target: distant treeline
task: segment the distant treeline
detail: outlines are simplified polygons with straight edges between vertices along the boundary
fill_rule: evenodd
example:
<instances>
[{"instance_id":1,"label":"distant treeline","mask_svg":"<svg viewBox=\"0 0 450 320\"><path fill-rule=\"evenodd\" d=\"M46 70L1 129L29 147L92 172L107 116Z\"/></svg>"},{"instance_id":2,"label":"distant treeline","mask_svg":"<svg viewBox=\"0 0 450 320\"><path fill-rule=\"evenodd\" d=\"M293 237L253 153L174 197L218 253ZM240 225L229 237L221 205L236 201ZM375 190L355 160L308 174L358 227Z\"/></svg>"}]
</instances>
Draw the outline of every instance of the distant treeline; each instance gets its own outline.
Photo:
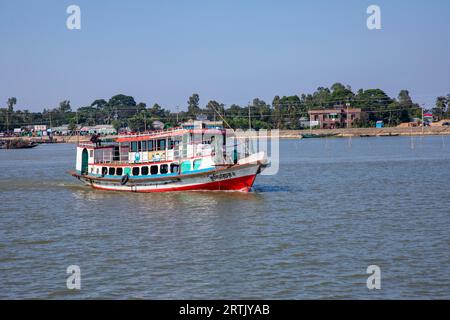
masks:
<instances>
[{"instance_id":1,"label":"distant treeline","mask_svg":"<svg viewBox=\"0 0 450 320\"><path fill-rule=\"evenodd\" d=\"M251 116L251 124L254 129L267 129L271 128L286 129L299 129L301 125L301 119L308 119L308 110L331 108L337 106L350 106L354 108L361 108L363 112L360 120L353 126L360 127L373 127L376 121L381 120L388 126L395 126L402 122L407 122L414 118L422 118L422 107L413 102L407 90L401 90L396 98L389 97L382 89L361 89L354 93L351 88L340 83L335 83L329 88L320 86L314 93L290 96L275 96L270 104L258 98L253 99L249 106L241 106L234 104L227 106L215 100L210 100L203 108L199 103L200 99L197 93L189 97L186 105L178 111L170 111L157 104L149 107L143 102L137 103L133 97L122 94L115 95L108 100L102 99L95 100L88 106L81 107L74 111L68 100L62 101L59 106L55 108L45 109L41 112L30 112L26 110L13 110L18 100L14 98L8 99L6 107L0 110L0 131L37 124L45 124L49 126L60 126L69 123L69 129L75 129L77 125L111 124L116 128L128 127L135 131L151 129L151 123L156 120L163 122L167 127L172 127L183 121L196 118L201 115L211 120L224 120L230 126L234 128L249 128L249 111ZM440 120L449 116L450 94L445 97L437 97L435 106L425 112L432 112L436 119Z\"/></svg>"}]
</instances>

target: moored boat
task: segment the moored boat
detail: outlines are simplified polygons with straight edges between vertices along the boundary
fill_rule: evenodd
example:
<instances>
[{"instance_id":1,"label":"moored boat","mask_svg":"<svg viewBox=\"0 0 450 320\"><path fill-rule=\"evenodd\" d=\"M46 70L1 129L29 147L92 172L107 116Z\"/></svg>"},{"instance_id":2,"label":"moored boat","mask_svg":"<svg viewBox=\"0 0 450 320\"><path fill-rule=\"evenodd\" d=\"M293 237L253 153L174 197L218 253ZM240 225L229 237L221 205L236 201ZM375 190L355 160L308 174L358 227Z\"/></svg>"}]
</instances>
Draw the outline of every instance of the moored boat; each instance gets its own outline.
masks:
<instances>
[{"instance_id":1,"label":"moored boat","mask_svg":"<svg viewBox=\"0 0 450 320\"><path fill-rule=\"evenodd\" d=\"M305 134L300 134L300 138L302 139L317 138L321 138L334 137L338 135L334 133L326 134L314 134L309 133Z\"/></svg>"},{"instance_id":2,"label":"moored boat","mask_svg":"<svg viewBox=\"0 0 450 320\"><path fill-rule=\"evenodd\" d=\"M77 148L76 170L70 173L75 177L91 187L102 190L140 192L162 192L196 190L228 190L249 192L257 175L267 163L265 152L251 152L251 139L242 139L235 136L233 130L226 130L221 127L213 128L207 128L200 122L196 122L195 126L140 134L119 136L113 141L95 141L88 143L80 143Z\"/></svg>"},{"instance_id":3,"label":"moored boat","mask_svg":"<svg viewBox=\"0 0 450 320\"><path fill-rule=\"evenodd\" d=\"M29 149L37 146L39 145L35 142L26 140L19 138L18 139L14 139L4 140L0 141L0 149Z\"/></svg>"},{"instance_id":4,"label":"moored boat","mask_svg":"<svg viewBox=\"0 0 450 320\"><path fill-rule=\"evenodd\" d=\"M359 137L363 138L372 137L376 137L376 135L374 134L360 134Z\"/></svg>"},{"instance_id":5,"label":"moored boat","mask_svg":"<svg viewBox=\"0 0 450 320\"><path fill-rule=\"evenodd\" d=\"M395 137L400 135L398 133L394 133L390 132L388 133L382 133L377 135L380 137Z\"/></svg>"}]
</instances>

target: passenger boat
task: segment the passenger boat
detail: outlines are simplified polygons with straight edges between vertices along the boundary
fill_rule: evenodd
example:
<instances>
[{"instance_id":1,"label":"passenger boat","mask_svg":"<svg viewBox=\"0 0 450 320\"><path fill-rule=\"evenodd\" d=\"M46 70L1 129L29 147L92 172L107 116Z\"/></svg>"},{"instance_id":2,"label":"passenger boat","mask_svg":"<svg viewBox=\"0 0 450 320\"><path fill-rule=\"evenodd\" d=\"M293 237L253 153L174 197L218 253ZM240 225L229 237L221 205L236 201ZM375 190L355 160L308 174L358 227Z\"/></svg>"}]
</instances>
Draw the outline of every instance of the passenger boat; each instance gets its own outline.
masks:
<instances>
[{"instance_id":1,"label":"passenger boat","mask_svg":"<svg viewBox=\"0 0 450 320\"><path fill-rule=\"evenodd\" d=\"M252 138L243 138L236 136L234 130L227 130L220 126L211 127L202 122L195 121L193 125L185 125L181 127L167 130L120 136L111 141L79 143L77 147L76 170L70 174L95 189L115 191L142 192L163 192L197 190L225 190L249 192L256 177L267 164L266 152L252 152Z\"/></svg>"}]
</instances>

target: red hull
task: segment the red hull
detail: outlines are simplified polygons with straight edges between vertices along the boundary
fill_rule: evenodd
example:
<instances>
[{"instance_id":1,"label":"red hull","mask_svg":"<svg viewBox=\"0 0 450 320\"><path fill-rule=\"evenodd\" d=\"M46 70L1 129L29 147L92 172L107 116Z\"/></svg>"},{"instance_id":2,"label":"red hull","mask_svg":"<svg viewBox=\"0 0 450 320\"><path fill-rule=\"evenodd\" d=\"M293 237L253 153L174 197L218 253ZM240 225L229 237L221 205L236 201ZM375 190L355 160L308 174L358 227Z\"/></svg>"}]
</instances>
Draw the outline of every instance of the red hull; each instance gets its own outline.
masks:
<instances>
[{"instance_id":1,"label":"red hull","mask_svg":"<svg viewBox=\"0 0 450 320\"><path fill-rule=\"evenodd\" d=\"M257 174L241 177L226 180L211 182L207 183L187 186L168 188L155 189L146 191L143 190L138 192L163 192L186 191L200 190L215 191L234 191L249 192L253 184ZM95 188L101 190L105 190L112 191L108 188L104 188L97 186L92 186ZM130 192L135 192L131 190L127 190Z\"/></svg>"}]
</instances>

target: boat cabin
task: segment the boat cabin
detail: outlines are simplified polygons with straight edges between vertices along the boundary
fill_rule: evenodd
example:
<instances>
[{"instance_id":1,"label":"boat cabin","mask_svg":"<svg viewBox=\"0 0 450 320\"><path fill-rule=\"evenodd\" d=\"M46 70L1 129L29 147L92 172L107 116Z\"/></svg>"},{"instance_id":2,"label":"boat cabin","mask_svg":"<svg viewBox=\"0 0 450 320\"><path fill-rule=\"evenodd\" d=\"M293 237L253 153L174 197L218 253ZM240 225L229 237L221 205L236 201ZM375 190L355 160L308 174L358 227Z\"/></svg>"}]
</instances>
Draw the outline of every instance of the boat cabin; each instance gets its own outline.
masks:
<instances>
[{"instance_id":1,"label":"boat cabin","mask_svg":"<svg viewBox=\"0 0 450 320\"><path fill-rule=\"evenodd\" d=\"M216 169L216 165L232 164L237 162L240 156L249 155L248 146L244 148L238 146L234 139L227 138L230 132L222 128L207 129L194 126L187 128L177 128L169 130L121 136L111 141L100 141L96 143L80 143L77 148L76 170L77 174L113 179L120 178L126 175L135 178L144 177L176 175L199 172Z\"/></svg>"}]
</instances>

